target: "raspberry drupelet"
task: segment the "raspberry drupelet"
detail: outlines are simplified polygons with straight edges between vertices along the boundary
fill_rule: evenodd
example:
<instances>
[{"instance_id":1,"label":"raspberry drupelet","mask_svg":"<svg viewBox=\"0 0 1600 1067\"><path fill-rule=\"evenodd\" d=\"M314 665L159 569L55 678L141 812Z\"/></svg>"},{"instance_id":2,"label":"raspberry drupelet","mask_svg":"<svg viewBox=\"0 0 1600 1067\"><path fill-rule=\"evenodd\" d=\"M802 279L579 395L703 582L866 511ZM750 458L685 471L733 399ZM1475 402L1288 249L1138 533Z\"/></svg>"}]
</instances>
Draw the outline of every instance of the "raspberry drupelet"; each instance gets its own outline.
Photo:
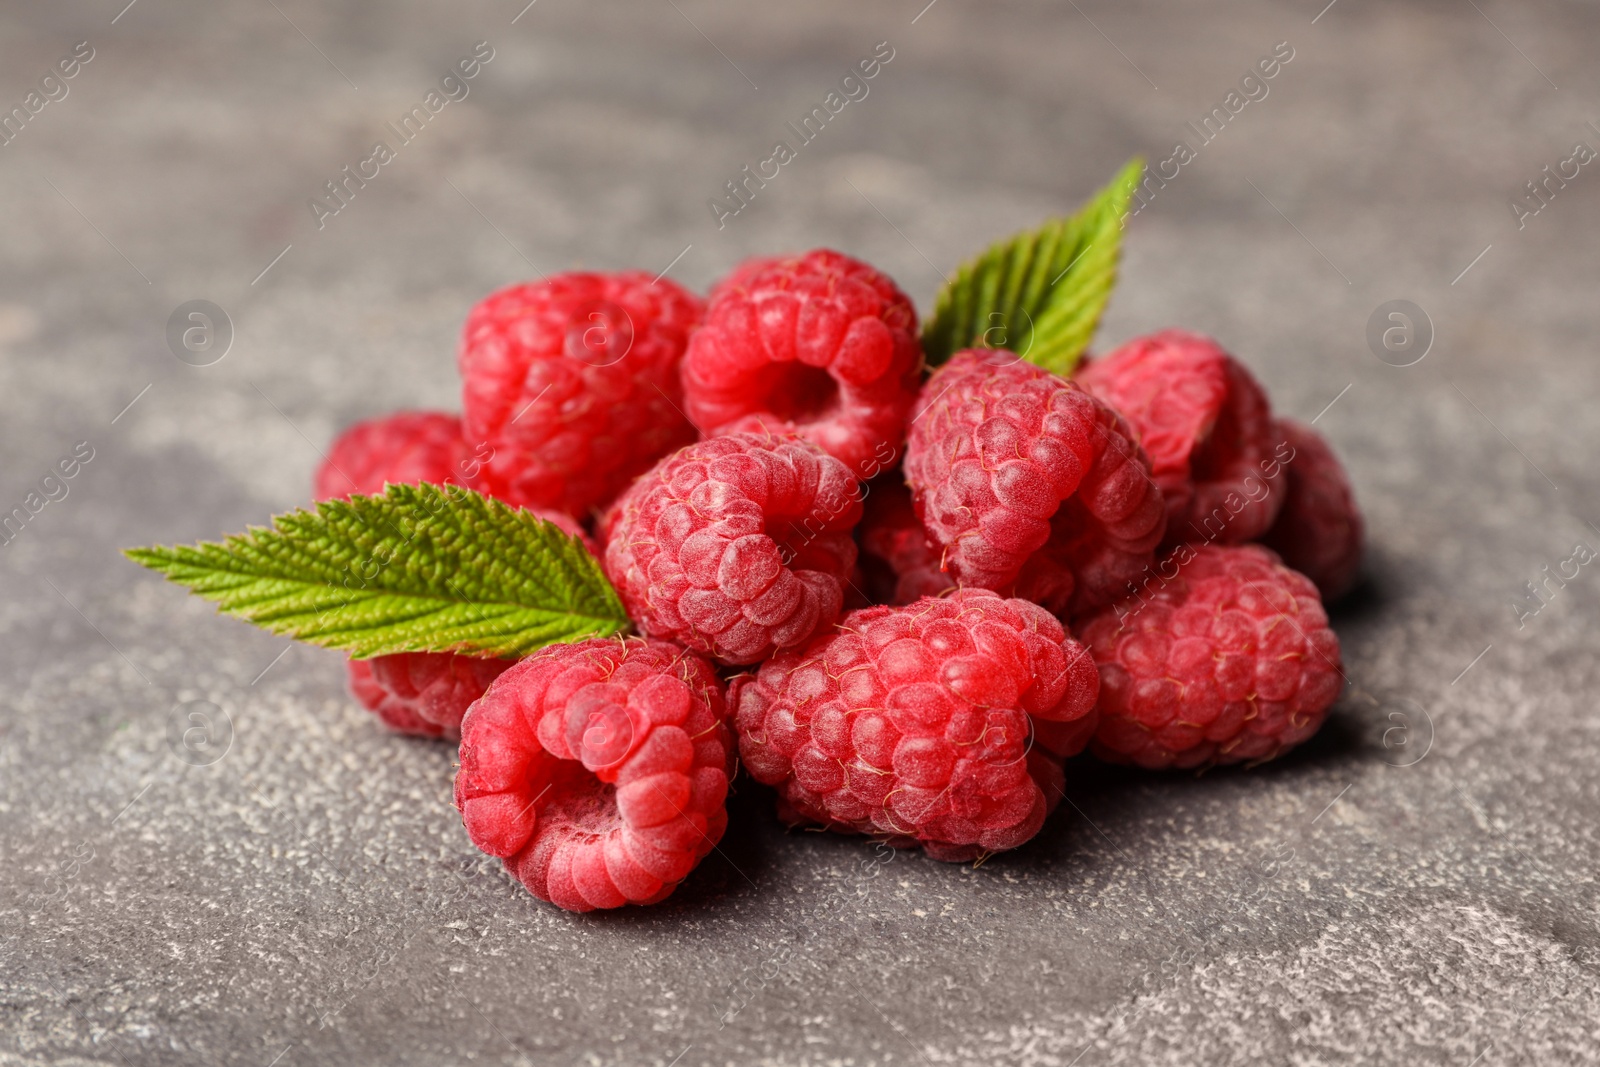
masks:
<instances>
[{"instance_id":1,"label":"raspberry drupelet","mask_svg":"<svg viewBox=\"0 0 1600 1067\"><path fill-rule=\"evenodd\" d=\"M1066 618L1117 600L1150 563L1163 531L1164 505L1145 458L1120 416L1077 384L1022 361L1005 350L968 350L958 353L926 382L911 422L904 471L929 537L942 551L942 565L961 585L987 588L1032 600Z\"/></svg>"},{"instance_id":2,"label":"raspberry drupelet","mask_svg":"<svg viewBox=\"0 0 1600 1067\"><path fill-rule=\"evenodd\" d=\"M482 473L487 492L519 506L561 510L580 519L608 503L635 477L668 452L694 439L694 430L683 415L677 364L704 309L700 299L669 280L637 271L610 273L571 272L501 290L476 305L467 317L459 350L466 438L491 450Z\"/></svg>"},{"instance_id":3,"label":"raspberry drupelet","mask_svg":"<svg viewBox=\"0 0 1600 1067\"><path fill-rule=\"evenodd\" d=\"M797 646L838 618L858 551L850 533L861 515L860 486L844 464L803 441L734 433L685 447L645 474L618 500L603 522L606 572L642 633L673 640L730 665L754 663L781 649Z\"/></svg>"},{"instance_id":4,"label":"raspberry drupelet","mask_svg":"<svg viewBox=\"0 0 1600 1067\"><path fill-rule=\"evenodd\" d=\"M1181 546L1158 566L1159 583L1147 583L1140 595L1084 621L1079 631L1100 669L1099 724L1092 749L1103 758L1148 768L1189 767L1268 760L1311 737L1344 687L1340 651L1313 583L1260 546Z\"/></svg>"},{"instance_id":5,"label":"raspberry drupelet","mask_svg":"<svg viewBox=\"0 0 1600 1067\"><path fill-rule=\"evenodd\" d=\"M859 477L868 477L895 463L923 368L915 311L909 299L886 276L859 260L825 249L791 257L765 257L743 264L715 289L704 322L691 339L681 367L686 414L707 437L740 430L793 433L844 462Z\"/></svg>"},{"instance_id":6,"label":"raspberry drupelet","mask_svg":"<svg viewBox=\"0 0 1600 1067\"><path fill-rule=\"evenodd\" d=\"M581 911L660 902L713 849L727 827L725 801L734 763L722 689L710 664L673 643L636 638L610 638L547 646L502 674L464 718L455 796L466 830L476 847L503 860L508 871L537 897L568 910Z\"/></svg>"},{"instance_id":7,"label":"raspberry drupelet","mask_svg":"<svg viewBox=\"0 0 1600 1067\"><path fill-rule=\"evenodd\" d=\"M1282 483L1272 484L1279 467L1274 457L1275 438L1267 396L1248 369L1210 338L1181 330L1171 329L1131 340L1105 357L1091 361L1077 373L1077 381L1120 413L1134 427L1167 505L1166 544L1206 541L1239 543L1258 538L1269 528L1283 502Z\"/></svg>"},{"instance_id":8,"label":"raspberry drupelet","mask_svg":"<svg viewBox=\"0 0 1600 1067\"><path fill-rule=\"evenodd\" d=\"M935 858L958 861L1019 845L1035 834L1059 795L1061 769L1044 747L1032 744L1034 723L1074 724L1092 713L1099 683L1091 658L1050 613L1032 603L970 588L943 598L927 597L905 607L878 606L847 614L835 632L818 637L802 650L774 655L755 673L734 678L729 691L744 767L759 781L777 787L785 819L882 837L897 845L920 845Z\"/></svg>"},{"instance_id":9,"label":"raspberry drupelet","mask_svg":"<svg viewBox=\"0 0 1600 1067\"><path fill-rule=\"evenodd\" d=\"M1063 759L1080 754L1089 747L1097 730L1099 719L1098 708L1088 714L1071 722L1064 722L1034 719L1035 746L1057 757Z\"/></svg>"}]
</instances>

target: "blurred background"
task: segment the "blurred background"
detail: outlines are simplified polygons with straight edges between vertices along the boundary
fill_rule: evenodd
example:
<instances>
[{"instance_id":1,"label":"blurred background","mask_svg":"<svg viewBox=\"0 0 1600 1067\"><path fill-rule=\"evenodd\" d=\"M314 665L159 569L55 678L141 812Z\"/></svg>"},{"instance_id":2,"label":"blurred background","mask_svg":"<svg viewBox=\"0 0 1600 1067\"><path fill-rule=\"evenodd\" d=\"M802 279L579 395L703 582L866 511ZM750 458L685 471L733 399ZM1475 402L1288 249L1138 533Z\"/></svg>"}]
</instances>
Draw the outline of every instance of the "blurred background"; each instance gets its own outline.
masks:
<instances>
[{"instance_id":1,"label":"blurred background","mask_svg":"<svg viewBox=\"0 0 1600 1067\"><path fill-rule=\"evenodd\" d=\"M0 561L0 1064L716 1063L1585 1062L1596 1054L1600 781L1594 646L1600 577L1545 578L1600 539L1596 349L1600 203L1600 5L1549 0L905 2L744 5L706 0L355 3L66 0L0 9L0 514L9 514ZM319 454L345 424L401 407L459 409L453 346L467 308L490 290L560 269L641 267L703 290L746 255L832 245L887 270L926 313L945 273L992 240L1074 207L1135 153L1167 169L1126 232L1123 272L1095 348L1171 324L1211 333L1254 368L1282 414L1318 423L1348 464L1370 526L1366 588L1336 619L1353 688L1315 743L1259 771L1161 777L1070 765L1067 804L1031 846L973 870L778 827L764 793L745 792L726 844L661 908L584 918L539 905L469 845L450 802L451 749L387 735L344 694L341 657L229 622L118 556L122 546L213 538L308 501ZM881 70L804 145L791 132L863 58ZM797 156L733 214L726 189L782 140ZM374 178L347 180L380 141L392 150ZM478 60L473 78L442 81L462 59ZM1410 334L1382 342L1397 307Z\"/></svg>"}]
</instances>

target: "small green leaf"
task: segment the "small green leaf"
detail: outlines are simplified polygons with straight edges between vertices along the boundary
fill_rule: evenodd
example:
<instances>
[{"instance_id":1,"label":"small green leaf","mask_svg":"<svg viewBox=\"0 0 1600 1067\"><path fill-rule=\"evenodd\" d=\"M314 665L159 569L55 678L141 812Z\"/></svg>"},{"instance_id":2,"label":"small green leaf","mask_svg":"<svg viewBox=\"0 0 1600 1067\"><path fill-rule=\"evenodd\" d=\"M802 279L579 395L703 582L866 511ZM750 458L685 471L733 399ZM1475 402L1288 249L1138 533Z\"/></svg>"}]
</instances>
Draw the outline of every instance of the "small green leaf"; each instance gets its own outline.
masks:
<instances>
[{"instance_id":1,"label":"small green leaf","mask_svg":"<svg viewBox=\"0 0 1600 1067\"><path fill-rule=\"evenodd\" d=\"M299 510L275 517L271 528L256 527L217 543L128 549L126 556L218 604L219 609L279 634L364 657L401 652L455 652L485 656L523 656L549 644L623 632L631 624L616 592L581 541L548 522L468 489L422 485L388 485L383 495L320 502L315 511Z\"/></svg>"},{"instance_id":2,"label":"small green leaf","mask_svg":"<svg viewBox=\"0 0 1600 1067\"><path fill-rule=\"evenodd\" d=\"M937 296L934 311L922 334L928 365L941 364L957 351L967 347L1008 348L1030 362L1062 375L1069 374L1091 339L1115 282L1124 216L1143 170L1143 160L1134 158L1075 215L1055 219L1001 241L963 265Z\"/></svg>"}]
</instances>

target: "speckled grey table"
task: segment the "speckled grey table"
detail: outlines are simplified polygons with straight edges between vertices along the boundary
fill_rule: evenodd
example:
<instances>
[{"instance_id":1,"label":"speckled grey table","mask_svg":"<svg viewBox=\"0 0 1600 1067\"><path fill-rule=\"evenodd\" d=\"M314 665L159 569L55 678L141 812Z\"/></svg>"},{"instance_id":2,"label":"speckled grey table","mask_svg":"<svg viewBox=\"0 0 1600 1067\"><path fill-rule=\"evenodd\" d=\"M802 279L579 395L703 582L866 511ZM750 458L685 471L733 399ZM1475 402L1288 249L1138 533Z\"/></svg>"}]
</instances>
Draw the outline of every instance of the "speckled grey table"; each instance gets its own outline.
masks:
<instances>
[{"instance_id":1,"label":"speckled grey table","mask_svg":"<svg viewBox=\"0 0 1600 1067\"><path fill-rule=\"evenodd\" d=\"M0 152L0 513L26 512L0 553L0 1065L636 1064L1578 1063L1600 1056L1596 572L1568 561L1599 545L1596 296L1600 174L1574 147L1600 145L1600 6L1573 0L1001 3L739 5L688 0L347 4L68 0L0 12L0 108L23 108ZM750 252L834 244L883 265L926 307L943 270L991 238L1074 203L1134 151L1165 160L1182 139L1194 154L1136 218L1104 341L1175 323L1216 333L1255 367L1284 413L1317 421L1347 457L1371 524L1368 584L1336 618L1354 688L1317 741L1272 767L1191 778L1069 768L1070 801L1027 849L971 870L778 827L760 790L741 788L726 843L664 907L580 918L539 905L470 847L449 801L450 749L387 736L344 695L341 658L229 622L116 556L118 546L215 536L305 500L319 451L346 422L401 406L454 406L453 336L468 305L494 287L565 266L644 266L701 287ZM885 40L894 58L738 215L718 220L708 204ZM483 40L493 57L334 213L309 207ZM233 324L231 349L208 367L174 359L165 334L172 310L195 298L220 304ZM1431 349L1415 366L1368 348L1368 318L1390 299L1413 300L1431 319ZM1292 57L1237 110L1227 96L1282 41Z\"/></svg>"}]
</instances>

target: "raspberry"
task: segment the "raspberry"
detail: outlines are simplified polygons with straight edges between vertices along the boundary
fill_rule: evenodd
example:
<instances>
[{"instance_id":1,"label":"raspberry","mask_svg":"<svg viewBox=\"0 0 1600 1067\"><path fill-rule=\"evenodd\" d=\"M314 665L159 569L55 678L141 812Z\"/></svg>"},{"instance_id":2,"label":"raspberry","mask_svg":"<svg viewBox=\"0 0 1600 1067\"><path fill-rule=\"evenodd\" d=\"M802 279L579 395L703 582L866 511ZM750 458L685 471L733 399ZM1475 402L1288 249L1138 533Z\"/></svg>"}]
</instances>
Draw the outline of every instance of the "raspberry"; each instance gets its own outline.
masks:
<instances>
[{"instance_id":1,"label":"raspberry","mask_svg":"<svg viewBox=\"0 0 1600 1067\"><path fill-rule=\"evenodd\" d=\"M830 250L815 250L802 256L748 261L717 287L703 326L692 336L681 370L688 417L707 437L734 431L792 433L815 444L865 478L893 464L904 435L906 416L915 398L922 368L915 309L889 278L863 262Z\"/></svg>"},{"instance_id":2,"label":"raspberry","mask_svg":"<svg viewBox=\"0 0 1600 1067\"><path fill-rule=\"evenodd\" d=\"M1093 750L1103 758L1149 768L1192 767L1271 759L1313 735L1342 690L1343 678L1339 646L1313 584L1261 546L1181 546L1161 563L1141 597L1130 599L1087 620L1080 631L1100 670L1099 724Z\"/></svg>"},{"instance_id":3,"label":"raspberry","mask_svg":"<svg viewBox=\"0 0 1600 1067\"><path fill-rule=\"evenodd\" d=\"M725 800L734 764L722 690L710 665L674 644L635 638L611 638L548 646L502 674L464 718L455 798L468 834L478 848L503 860L507 869L536 896L573 912L654 903L666 897L715 845L726 828Z\"/></svg>"},{"instance_id":4,"label":"raspberry","mask_svg":"<svg viewBox=\"0 0 1600 1067\"><path fill-rule=\"evenodd\" d=\"M408 412L357 424L339 436L316 476L316 498L320 500L381 493L385 484L449 483L481 488L474 480L480 464L461 439L459 419L442 413ZM357 701L397 732L433 737L457 738L462 715L510 661L439 653L402 653L348 661L348 687ZM534 511L569 534L580 538L591 553L597 553L594 545L573 518L558 512Z\"/></svg>"},{"instance_id":5,"label":"raspberry","mask_svg":"<svg viewBox=\"0 0 1600 1067\"><path fill-rule=\"evenodd\" d=\"M467 318L458 357L464 384L464 422L469 440L486 442L492 450L483 473L489 492L519 506L559 509L580 518L609 501L660 457L695 438L681 411L677 367L691 329L698 323L704 307L697 297L668 280L635 271L607 274L574 272L496 292L474 307Z\"/></svg>"},{"instance_id":6,"label":"raspberry","mask_svg":"<svg viewBox=\"0 0 1600 1067\"><path fill-rule=\"evenodd\" d=\"M857 533L866 592L874 603L908 604L923 596L937 596L951 589L955 584L951 576L939 569L940 554L928 541L926 530L914 510L910 492L897 469L869 484L863 517Z\"/></svg>"},{"instance_id":7,"label":"raspberry","mask_svg":"<svg viewBox=\"0 0 1600 1067\"><path fill-rule=\"evenodd\" d=\"M762 665L758 673L734 678L729 692L744 766L758 781L779 787L781 812L789 819L921 845L937 858L955 860L1017 846L1036 834L1047 814L1052 760L1031 745L1031 720L1069 722L1091 713L1099 681L1090 658L1049 613L1035 604L972 588L902 607L877 606L848 614L833 634L819 636L801 651L778 654Z\"/></svg>"},{"instance_id":8,"label":"raspberry","mask_svg":"<svg viewBox=\"0 0 1600 1067\"><path fill-rule=\"evenodd\" d=\"M460 419L442 412L404 412L359 423L340 433L314 477L316 500L343 498L352 494L381 495L386 484L448 483L474 487L480 460L463 440Z\"/></svg>"},{"instance_id":9,"label":"raspberry","mask_svg":"<svg viewBox=\"0 0 1600 1067\"><path fill-rule=\"evenodd\" d=\"M401 653L374 657L366 660L352 659L348 662L349 690L363 706L375 713L389 728L401 733L452 739L459 737L462 717L495 678L512 665L512 660L479 658L441 653Z\"/></svg>"},{"instance_id":10,"label":"raspberry","mask_svg":"<svg viewBox=\"0 0 1600 1067\"><path fill-rule=\"evenodd\" d=\"M605 568L630 615L646 635L675 640L728 664L754 663L781 648L795 647L838 618L857 550L850 533L862 512L858 484L844 464L805 442L733 433L686 447L658 464L619 499L605 519Z\"/></svg>"},{"instance_id":11,"label":"raspberry","mask_svg":"<svg viewBox=\"0 0 1600 1067\"><path fill-rule=\"evenodd\" d=\"M1014 593L1060 614L1077 614L1114 601L1149 564L1162 533L1163 503L1144 456L1118 415L1079 386L1000 350L967 350L950 359L925 385L911 424L904 470L917 508L932 541L942 547L944 567L963 585Z\"/></svg>"},{"instance_id":12,"label":"raspberry","mask_svg":"<svg viewBox=\"0 0 1600 1067\"><path fill-rule=\"evenodd\" d=\"M1328 443L1312 429L1286 419L1276 422L1276 436L1293 448L1293 460L1287 463L1285 496L1279 517L1261 541L1278 552L1288 566L1306 575L1316 584L1326 602L1341 598L1354 584L1359 567L1364 539L1364 522L1357 507L1347 475Z\"/></svg>"},{"instance_id":13,"label":"raspberry","mask_svg":"<svg viewBox=\"0 0 1600 1067\"><path fill-rule=\"evenodd\" d=\"M1076 376L1083 386L1117 410L1134 427L1167 503L1167 544L1200 540L1239 543L1258 538L1270 527L1283 498L1266 483L1274 441L1268 397L1246 367L1209 338L1174 328L1130 341L1106 357L1091 362Z\"/></svg>"}]
</instances>

